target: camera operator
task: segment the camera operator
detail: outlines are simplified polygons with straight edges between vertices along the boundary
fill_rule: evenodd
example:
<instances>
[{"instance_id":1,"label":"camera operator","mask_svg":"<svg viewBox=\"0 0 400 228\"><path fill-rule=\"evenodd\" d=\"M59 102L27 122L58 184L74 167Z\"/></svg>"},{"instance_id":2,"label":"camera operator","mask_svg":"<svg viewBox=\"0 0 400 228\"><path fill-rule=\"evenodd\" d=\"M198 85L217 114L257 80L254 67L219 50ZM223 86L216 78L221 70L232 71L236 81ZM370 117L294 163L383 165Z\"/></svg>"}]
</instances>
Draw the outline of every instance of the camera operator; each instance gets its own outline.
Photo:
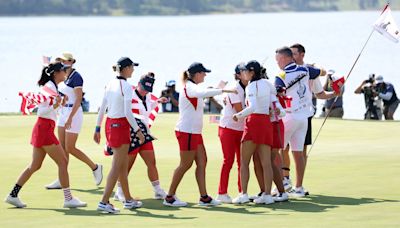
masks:
<instances>
[{"instance_id":1,"label":"camera operator","mask_svg":"<svg viewBox=\"0 0 400 228\"><path fill-rule=\"evenodd\" d=\"M378 94L375 89L375 73L374 75L373 73L369 75L369 79L363 81L361 84L355 91L356 94L359 94L363 93L364 95L365 104L366 108L366 112L364 116L364 119L369 119L380 120L382 117L382 102L378 95Z\"/></svg>"},{"instance_id":2,"label":"camera operator","mask_svg":"<svg viewBox=\"0 0 400 228\"><path fill-rule=\"evenodd\" d=\"M397 96L393 86L391 83L385 82L384 81L382 76L381 75L376 78L375 83L376 81L376 90L378 94L379 98L383 99L384 107L383 113L384 115L386 120L393 120L393 116L400 102L400 101Z\"/></svg>"},{"instance_id":3,"label":"camera operator","mask_svg":"<svg viewBox=\"0 0 400 228\"><path fill-rule=\"evenodd\" d=\"M162 111L165 112L179 112L178 103L179 98L179 94L175 89L176 82L175 80L171 80L166 83L166 89L162 91L161 96L161 97L165 97L168 98L168 102L162 104Z\"/></svg>"}]
</instances>

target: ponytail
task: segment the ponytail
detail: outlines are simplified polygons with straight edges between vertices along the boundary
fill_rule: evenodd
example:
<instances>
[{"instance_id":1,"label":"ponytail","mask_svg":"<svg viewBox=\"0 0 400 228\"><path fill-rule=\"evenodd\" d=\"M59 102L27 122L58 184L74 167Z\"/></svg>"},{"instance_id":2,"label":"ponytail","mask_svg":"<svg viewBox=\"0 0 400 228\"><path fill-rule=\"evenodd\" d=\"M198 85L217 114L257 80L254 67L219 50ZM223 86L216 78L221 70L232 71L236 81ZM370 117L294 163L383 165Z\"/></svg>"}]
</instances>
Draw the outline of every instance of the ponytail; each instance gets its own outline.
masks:
<instances>
[{"instance_id":1,"label":"ponytail","mask_svg":"<svg viewBox=\"0 0 400 228\"><path fill-rule=\"evenodd\" d=\"M39 86L43 86L44 85L49 81L51 81L57 86L54 79L54 72L58 72L62 70L65 70L65 66L60 62L53 62L55 63L51 63L43 68L42 71L41 75L37 83Z\"/></svg>"},{"instance_id":2,"label":"ponytail","mask_svg":"<svg viewBox=\"0 0 400 228\"><path fill-rule=\"evenodd\" d=\"M182 83L185 84L187 80L189 80L191 77L188 71L184 71L182 74Z\"/></svg>"}]
</instances>

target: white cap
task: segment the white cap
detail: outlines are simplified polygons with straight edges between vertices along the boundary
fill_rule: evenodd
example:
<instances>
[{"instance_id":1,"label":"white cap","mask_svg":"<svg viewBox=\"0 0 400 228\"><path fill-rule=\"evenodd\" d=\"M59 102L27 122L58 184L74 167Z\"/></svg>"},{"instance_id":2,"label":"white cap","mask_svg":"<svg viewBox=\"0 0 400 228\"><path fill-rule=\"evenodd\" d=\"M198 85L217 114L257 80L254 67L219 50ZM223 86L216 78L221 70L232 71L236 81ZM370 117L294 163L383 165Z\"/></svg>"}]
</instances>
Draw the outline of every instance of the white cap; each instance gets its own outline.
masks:
<instances>
[{"instance_id":1,"label":"white cap","mask_svg":"<svg viewBox=\"0 0 400 228\"><path fill-rule=\"evenodd\" d=\"M327 71L328 76L329 75L333 75L335 72L335 70L331 69Z\"/></svg>"},{"instance_id":2,"label":"white cap","mask_svg":"<svg viewBox=\"0 0 400 228\"><path fill-rule=\"evenodd\" d=\"M376 77L375 80L376 84L383 83L384 82L383 77L384 76L380 75Z\"/></svg>"}]
</instances>

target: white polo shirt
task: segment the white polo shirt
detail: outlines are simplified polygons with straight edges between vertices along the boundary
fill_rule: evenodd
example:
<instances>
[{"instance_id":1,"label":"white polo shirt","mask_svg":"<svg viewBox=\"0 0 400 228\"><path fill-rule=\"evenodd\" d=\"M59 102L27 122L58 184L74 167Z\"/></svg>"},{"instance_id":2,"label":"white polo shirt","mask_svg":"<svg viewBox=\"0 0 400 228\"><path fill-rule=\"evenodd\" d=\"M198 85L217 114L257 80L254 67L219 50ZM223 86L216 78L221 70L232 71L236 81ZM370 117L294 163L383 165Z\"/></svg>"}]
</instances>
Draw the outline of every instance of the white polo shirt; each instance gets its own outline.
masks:
<instances>
[{"instance_id":1,"label":"white polo shirt","mask_svg":"<svg viewBox=\"0 0 400 228\"><path fill-rule=\"evenodd\" d=\"M244 129L244 119L239 119L238 121L234 121L232 118L236 111L232 105L236 104L240 103L244 109L245 107L245 87L238 81L233 89L237 91L239 93L237 94L232 93L228 93L223 97L224 102L224 106L222 111L221 112L222 116L220 120L219 126L223 128L227 128L239 131L243 131Z\"/></svg>"},{"instance_id":2,"label":"white polo shirt","mask_svg":"<svg viewBox=\"0 0 400 228\"><path fill-rule=\"evenodd\" d=\"M243 118L253 113L258 114L264 114L269 115L270 109L271 99L276 98L276 89L267 79L261 79L256 81L250 82L246 88L246 101L247 107L237 114L236 115L239 119Z\"/></svg>"},{"instance_id":3,"label":"white polo shirt","mask_svg":"<svg viewBox=\"0 0 400 228\"><path fill-rule=\"evenodd\" d=\"M192 81L188 79L183 87L180 92L179 101L179 118L175 128L176 132L177 131L196 134L201 134L203 125L203 115L204 103L203 98L208 97L212 97L216 95L222 94L222 89L209 89L203 88Z\"/></svg>"},{"instance_id":4,"label":"white polo shirt","mask_svg":"<svg viewBox=\"0 0 400 228\"><path fill-rule=\"evenodd\" d=\"M135 119L132 112L132 106L133 90L131 85L125 80L116 78L110 81L106 87L101 107L100 108L98 117L97 122L97 126L101 126L101 123L106 110L107 110L107 116L110 118L121 118L126 117L132 128L133 128L136 132L139 128Z\"/></svg>"}]
</instances>

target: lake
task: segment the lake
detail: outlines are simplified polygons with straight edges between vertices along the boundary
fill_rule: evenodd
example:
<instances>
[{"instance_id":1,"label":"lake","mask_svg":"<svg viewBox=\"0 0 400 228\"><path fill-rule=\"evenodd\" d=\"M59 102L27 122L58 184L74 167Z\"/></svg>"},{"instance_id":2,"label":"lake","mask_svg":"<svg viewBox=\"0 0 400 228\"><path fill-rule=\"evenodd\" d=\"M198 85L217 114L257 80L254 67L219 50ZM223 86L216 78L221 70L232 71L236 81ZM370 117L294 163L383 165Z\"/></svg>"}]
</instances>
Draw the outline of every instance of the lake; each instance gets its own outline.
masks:
<instances>
[{"instance_id":1,"label":"lake","mask_svg":"<svg viewBox=\"0 0 400 228\"><path fill-rule=\"evenodd\" d=\"M135 70L133 78L129 80L132 84L136 84L140 76L150 71L155 72L156 76L155 94L159 94L165 86L165 82L171 79L179 80L182 72L194 61L199 61L212 70L205 80L204 86L217 85L220 80L226 80L233 84L233 68L239 62L255 59L264 62L270 76L274 76L278 71L275 59L275 50L279 47L299 42L306 47L306 63L315 63L327 69L333 69L342 76L347 74L371 31L373 22L379 17L379 11L372 12L331 12L309 13L271 13L249 14L184 16L103 17L0 17L0 83L3 87L0 91L0 112L17 112L20 104L19 91L37 91L36 82L40 76L43 55L56 57L64 51L72 52L77 60L75 67L84 77L84 85L85 97L90 101L91 111L96 111L101 102L104 85L115 76L111 67L122 56L128 56L141 64ZM359 61L346 84L346 91L344 95L344 118L362 119L365 111L363 96L354 94L355 88L372 73L383 75L385 80L391 82L400 94L400 83L397 66L400 62L400 46L374 32ZM394 19L400 24L400 12L393 12ZM400 111L396 112L395 119L400 119ZM321 109L322 101L318 102L318 113Z\"/></svg>"}]
</instances>

